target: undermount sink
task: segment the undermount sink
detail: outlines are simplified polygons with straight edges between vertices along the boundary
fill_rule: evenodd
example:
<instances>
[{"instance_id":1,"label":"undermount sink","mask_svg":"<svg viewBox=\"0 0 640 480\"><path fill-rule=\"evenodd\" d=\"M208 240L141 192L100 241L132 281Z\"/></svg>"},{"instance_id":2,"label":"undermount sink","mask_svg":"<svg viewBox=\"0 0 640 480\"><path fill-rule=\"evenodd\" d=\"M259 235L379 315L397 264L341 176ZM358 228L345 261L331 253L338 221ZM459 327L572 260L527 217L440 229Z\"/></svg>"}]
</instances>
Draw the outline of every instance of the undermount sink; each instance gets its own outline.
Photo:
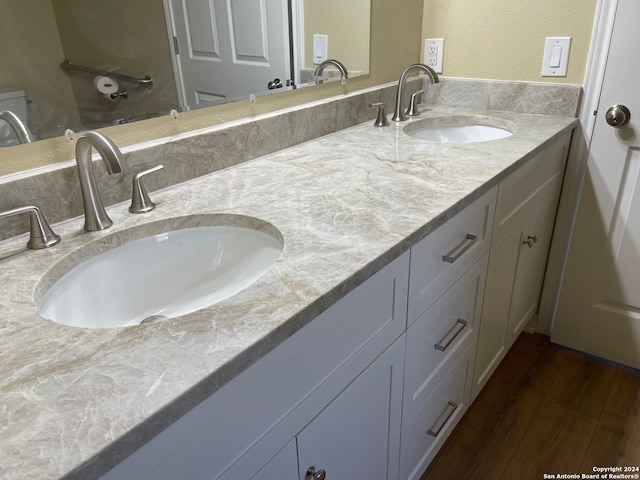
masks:
<instances>
[{"instance_id":1,"label":"undermount sink","mask_svg":"<svg viewBox=\"0 0 640 480\"><path fill-rule=\"evenodd\" d=\"M250 217L224 216L202 216L190 222L188 217L181 217L178 228L170 229L171 222L161 222L146 228L137 227L135 232L128 234L126 230L95 244L89 244L73 254L71 260L53 270L58 272L68 270L49 288L45 285L52 282L51 278L43 280L41 301L35 300L43 317L59 323L86 328L103 328L129 326L160 319L177 317L212 305L232 296L257 281L277 260L283 249L282 235L272 225ZM104 250L106 244L117 247L96 254L96 250ZM201 225L209 220L212 225Z\"/></svg>"},{"instance_id":2,"label":"undermount sink","mask_svg":"<svg viewBox=\"0 0 640 480\"><path fill-rule=\"evenodd\" d=\"M454 116L452 117L439 117L429 118L412 122L403 129L404 133L418 139L438 143L471 143L492 141L512 136L516 126L509 121L493 117L477 116Z\"/></svg>"}]
</instances>

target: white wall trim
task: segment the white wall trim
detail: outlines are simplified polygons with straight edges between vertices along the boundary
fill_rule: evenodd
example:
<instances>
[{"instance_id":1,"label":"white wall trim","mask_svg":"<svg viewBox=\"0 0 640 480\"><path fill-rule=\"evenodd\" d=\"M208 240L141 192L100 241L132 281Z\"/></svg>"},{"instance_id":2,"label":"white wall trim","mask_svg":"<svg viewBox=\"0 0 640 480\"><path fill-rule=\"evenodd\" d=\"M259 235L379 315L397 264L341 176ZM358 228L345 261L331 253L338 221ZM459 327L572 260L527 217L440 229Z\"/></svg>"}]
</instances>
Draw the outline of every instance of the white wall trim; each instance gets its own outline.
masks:
<instances>
[{"instance_id":1,"label":"white wall trim","mask_svg":"<svg viewBox=\"0 0 640 480\"><path fill-rule=\"evenodd\" d=\"M570 243L587 162L588 154L596 118L594 113L598 108L606 66L618 0L599 0L596 9L592 37L583 86L584 95L579 114L580 126L575 130L571 145L556 222L540 304L536 332L550 336L553 326Z\"/></svg>"},{"instance_id":2,"label":"white wall trim","mask_svg":"<svg viewBox=\"0 0 640 480\"><path fill-rule=\"evenodd\" d=\"M618 0L598 0L594 28L585 77L584 90L585 90L583 106L580 116L581 125L589 145L595 125L595 116L593 112L597 110L600 98L613 29Z\"/></svg>"},{"instance_id":3,"label":"white wall trim","mask_svg":"<svg viewBox=\"0 0 640 480\"><path fill-rule=\"evenodd\" d=\"M179 106L182 112L188 110L187 102L186 100L182 73L180 63L177 55L174 50L174 37L176 33L173 10L170 0L163 0L163 4L167 29L168 40L176 90Z\"/></svg>"},{"instance_id":4,"label":"white wall trim","mask_svg":"<svg viewBox=\"0 0 640 480\"><path fill-rule=\"evenodd\" d=\"M291 0L290 2L292 27L293 55L293 81L295 85L299 85L302 83L301 78L301 71L304 66L304 6L302 0Z\"/></svg>"}]
</instances>

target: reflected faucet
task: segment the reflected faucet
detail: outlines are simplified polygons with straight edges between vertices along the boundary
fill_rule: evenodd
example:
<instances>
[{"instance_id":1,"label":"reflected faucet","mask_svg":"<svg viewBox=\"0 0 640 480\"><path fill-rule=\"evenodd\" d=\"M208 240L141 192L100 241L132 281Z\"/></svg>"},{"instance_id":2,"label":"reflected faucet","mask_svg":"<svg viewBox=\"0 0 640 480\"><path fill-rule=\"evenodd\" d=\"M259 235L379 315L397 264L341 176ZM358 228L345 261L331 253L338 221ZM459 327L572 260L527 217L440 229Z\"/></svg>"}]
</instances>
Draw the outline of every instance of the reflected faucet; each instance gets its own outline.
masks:
<instances>
[{"instance_id":1,"label":"reflected faucet","mask_svg":"<svg viewBox=\"0 0 640 480\"><path fill-rule=\"evenodd\" d=\"M88 131L79 136L75 148L77 165L85 217L84 231L96 231L106 229L114 223L108 216L103 205L95 179L91 154L92 146L100 154L109 175L122 173L124 161L122 154L116 145L107 137L96 132Z\"/></svg>"},{"instance_id":2,"label":"reflected faucet","mask_svg":"<svg viewBox=\"0 0 640 480\"><path fill-rule=\"evenodd\" d=\"M407 120L403 105L404 90L408 76L415 71L422 70L429 76L433 84L439 83L439 77L433 69L426 65L418 63L411 65L405 69L400 78L398 85L394 113L391 120L398 122Z\"/></svg>"},{"instance_id":3,"label":"reflected faucet","mask_svg":"<svg viewBox=\"0 0 640 480\"><path fill-rule=\"evenodd\" d=\"M17 136L19 143L23 144L32 142L32 138L31 134L26 126L19 117L9 110L0 111L0 120L3 120L8 123Z\"/></svg>"},{"instance_id":4,"label":"reflected faucet","mask_svg":"<svg viewBox=\"0 0 640 480\"><path fill-rule=\"evenodd\" d=\"M320 63L316 68L314 73L314 77L317 78L316 84L322 84L324 80L320 78L324 70L327 66L331 65L337 68L340 74L341 79L344 84L348 78L348 72L346 68L340 61L333 59L327 59Z\"/></svg>"}]
</instances>

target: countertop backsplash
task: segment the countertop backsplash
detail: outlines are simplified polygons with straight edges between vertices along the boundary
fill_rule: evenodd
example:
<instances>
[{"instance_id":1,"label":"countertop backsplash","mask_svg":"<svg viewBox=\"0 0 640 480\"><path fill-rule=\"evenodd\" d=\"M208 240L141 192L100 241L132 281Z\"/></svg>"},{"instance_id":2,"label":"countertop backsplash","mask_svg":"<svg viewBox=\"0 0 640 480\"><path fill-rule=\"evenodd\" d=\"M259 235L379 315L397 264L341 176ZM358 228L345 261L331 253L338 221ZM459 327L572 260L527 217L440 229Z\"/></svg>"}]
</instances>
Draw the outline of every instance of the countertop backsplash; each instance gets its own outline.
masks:
<instances>
[{"instance_id":1,"label":"countertop backsplash","mask_svg":"<svg viewBox=\"0 0 640 480\"><path fill-rule=\"evenodd\" d=\"M146 190L151 192L315 139L374 118L377 111L369 105L376 102L384 102L388 114L393 112L397 82L327 99L190 133L124 149L126 168L124 175L108 176L102 162L94 162L96 177L104 205L108 206L131 199L132 179L135 174L159 164L166 166L163 170L144 179ZM428 104L506 111L576 117L582 87L571 85L444 78L436 85L429 85L427 80L423 80L425 92L421 108L428 108ZM72 158L67 162L0 178L0 212L32 203L39 206L51 224L82 215L82 203L75 162ZM25 233L29 225L25 218L12 217L3 220L0 236L0 241ZM419 77L412 77L406 93L407 97L420 87Z\"/></svg>"}]
</instances>

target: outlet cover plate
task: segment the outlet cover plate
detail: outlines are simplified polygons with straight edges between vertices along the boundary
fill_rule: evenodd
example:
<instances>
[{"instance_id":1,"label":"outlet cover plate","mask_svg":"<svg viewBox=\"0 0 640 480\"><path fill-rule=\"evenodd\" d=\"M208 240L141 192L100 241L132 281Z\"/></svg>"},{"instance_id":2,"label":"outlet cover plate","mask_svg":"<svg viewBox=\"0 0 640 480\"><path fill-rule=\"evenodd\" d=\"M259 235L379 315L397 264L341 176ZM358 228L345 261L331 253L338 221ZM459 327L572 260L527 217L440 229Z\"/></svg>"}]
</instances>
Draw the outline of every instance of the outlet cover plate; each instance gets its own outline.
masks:
<instances>
[{"instance_id":1,"label":"outlet cover plate","mask_svg":"<svg viewBox=\"0 0 640 480\"><path fill-rule=\"evenodd\" d=\"M424 63L432 68L437 73L442 74L443 69L444 38L434 38L432 39L425 39L424 44Z\"/></svg>"}]
</instances>

